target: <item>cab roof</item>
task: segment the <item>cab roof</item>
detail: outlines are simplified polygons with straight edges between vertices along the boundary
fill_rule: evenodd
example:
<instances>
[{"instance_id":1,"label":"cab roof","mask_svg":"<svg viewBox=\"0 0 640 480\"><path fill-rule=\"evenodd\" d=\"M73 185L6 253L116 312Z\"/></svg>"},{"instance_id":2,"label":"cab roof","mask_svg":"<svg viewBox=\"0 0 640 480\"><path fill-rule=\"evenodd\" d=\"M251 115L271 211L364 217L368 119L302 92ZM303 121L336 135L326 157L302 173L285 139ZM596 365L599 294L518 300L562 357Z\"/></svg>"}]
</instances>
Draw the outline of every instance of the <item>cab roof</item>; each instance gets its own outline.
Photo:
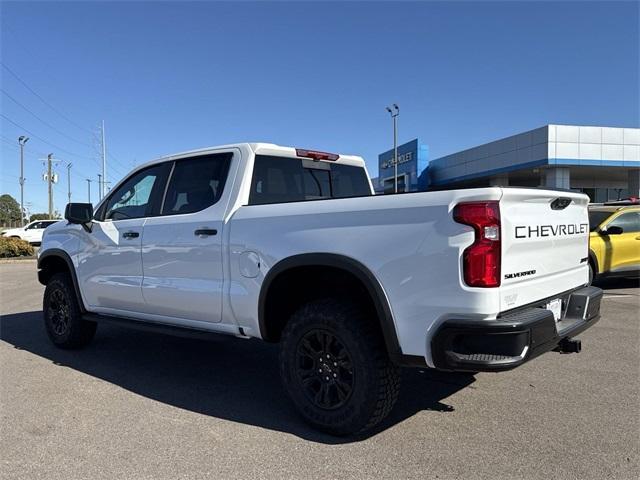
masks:
<instances>
[{"instance_id":1,"label":"cab roof","mask_svg":"<svg viewBox=\"0 0 640 480\"><path fill-rule=\"evenodd\" d=\"M256 142L248 142L244 143L238 143L215 146L192 150L163 156L148 163L154 163L197 154L204 154L222 149L248 147L257 155L266 155L286 157L302 160L306 157L298 155L301 147L290 147L277 145L272 143ZM366 167L363 157L352 155L337 154L339 157L335 160L329 160L321 159L317 161L331 161L331 163L336 163L362 167ZM304 149L310 153L315 151ZM319 154L325 152L315 152Z\"/></svg>"}]
</instances>

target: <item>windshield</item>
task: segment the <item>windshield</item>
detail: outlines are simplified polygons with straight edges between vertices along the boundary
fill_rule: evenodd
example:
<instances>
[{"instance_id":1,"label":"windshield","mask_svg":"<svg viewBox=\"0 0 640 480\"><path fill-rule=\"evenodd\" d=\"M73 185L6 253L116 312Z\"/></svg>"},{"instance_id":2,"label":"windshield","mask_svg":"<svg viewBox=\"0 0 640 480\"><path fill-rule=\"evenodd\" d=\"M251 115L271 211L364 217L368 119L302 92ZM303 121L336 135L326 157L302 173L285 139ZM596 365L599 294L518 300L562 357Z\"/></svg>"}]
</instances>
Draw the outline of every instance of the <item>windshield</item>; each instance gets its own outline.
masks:
<instances>
[{"instance_id":1,"label":"windshield","mask_svg":"<svg viewBox=\"0 0 640 480\"><path fill-rule=\"evenodd\" d=\"M610 215L611 217L612 212L604 211L589 211L589 217L590 231L592 232L596 230L598 226L604 222Z\"/></svg>"}]
</instances>

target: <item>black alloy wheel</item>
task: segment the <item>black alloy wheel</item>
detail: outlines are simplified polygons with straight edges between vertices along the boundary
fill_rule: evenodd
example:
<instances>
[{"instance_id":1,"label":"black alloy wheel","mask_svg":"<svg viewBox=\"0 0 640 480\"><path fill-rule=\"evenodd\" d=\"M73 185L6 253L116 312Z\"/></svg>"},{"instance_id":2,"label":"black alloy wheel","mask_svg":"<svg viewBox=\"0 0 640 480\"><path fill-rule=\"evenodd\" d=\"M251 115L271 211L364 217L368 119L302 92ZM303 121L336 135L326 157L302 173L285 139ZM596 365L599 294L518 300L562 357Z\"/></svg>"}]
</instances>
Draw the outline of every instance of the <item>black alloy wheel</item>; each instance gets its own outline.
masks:
<instances>
[{"instance_id":1,"label":"black alloy wheel","mask_svg":"<svg viewBox=\"0 0 640 480\"><path fill-rule=\"evenodd\" d=\"M347 403L351 396L355 380L350 353L338 337L329 331L316 329L310 331L300 339L296 352L297 378L308 399L320 408L331 410L340 408Z\"/></svg>"},{"instance_id":2,"label":"black alloy wheel","mask_svg":"<svg viewBox=\"0 0 640 480\"><path fill-rule=\"evenodd\" d=\"M59 336L63 336L68 330L70 322L70 307L64 293L61 289L56 289L51 294L49 301L49 307L46 312L48 317L49 322L54 333Z\"/></svg>"}]
</instances>

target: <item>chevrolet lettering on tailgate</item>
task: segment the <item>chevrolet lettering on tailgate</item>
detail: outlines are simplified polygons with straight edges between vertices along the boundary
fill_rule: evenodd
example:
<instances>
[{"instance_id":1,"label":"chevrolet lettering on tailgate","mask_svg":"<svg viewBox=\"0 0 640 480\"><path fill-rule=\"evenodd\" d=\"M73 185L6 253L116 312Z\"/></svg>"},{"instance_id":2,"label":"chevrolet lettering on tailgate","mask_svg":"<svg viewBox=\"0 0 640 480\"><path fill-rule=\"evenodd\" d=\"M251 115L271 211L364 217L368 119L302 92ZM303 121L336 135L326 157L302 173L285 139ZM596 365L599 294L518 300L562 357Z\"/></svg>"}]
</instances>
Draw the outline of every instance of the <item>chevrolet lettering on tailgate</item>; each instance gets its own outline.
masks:
<instances>
[{"instance_id":1,"label":"chevrolet lettering on tailgate","mask_svg":"<svg viewBox=\"0 0 640 480\"><path fill-rule=\"evenodd\" d=\"M589 230L589 223L582 223L580 224L541 225L535 226L515 226L515 238L531 238L556 236L579 235L585 235Z\"/></svg>"}]
</instances>

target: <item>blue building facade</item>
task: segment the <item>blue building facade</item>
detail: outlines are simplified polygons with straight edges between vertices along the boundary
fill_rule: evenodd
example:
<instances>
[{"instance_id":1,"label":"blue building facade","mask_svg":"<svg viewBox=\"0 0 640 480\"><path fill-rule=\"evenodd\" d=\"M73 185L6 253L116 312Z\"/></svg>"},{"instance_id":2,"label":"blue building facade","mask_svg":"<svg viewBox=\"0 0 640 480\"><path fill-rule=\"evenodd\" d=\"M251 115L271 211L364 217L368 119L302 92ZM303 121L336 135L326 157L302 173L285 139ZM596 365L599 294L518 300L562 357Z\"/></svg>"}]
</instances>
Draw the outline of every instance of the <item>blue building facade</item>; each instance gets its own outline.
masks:
<instances>
[{"instance_id":1,"label":"blue building facade","mask_svg":"<svg viewBox=\"0 0 640 480\"><path fill-rule=\"evenodd\" d=\"M429 162L427 146L415 139L398 147L398 192L493 186L547 187L579 191L588 195L594 203L629 197L640 197L640 129L600 126L551 125L520 133L435 159ZM379 175L372 182L377 193L394 193L393 149L379 155Z\"/></svg>"},{"instance_id":2,"label":"blue building facade","mask_svg":"<svg viewBox=\"0 0 640 480\"><path fill-rule=\"evenodd\" d=\"M398 192L406 192L427 189L429 176L428 171L428 146L420 143L417 138L398 146ZM375 180L374 187L377 193L394 193L394 150L392 149L378 155L378 176Z\"/></svg>"},{"instance_id":3,"label":"blue building facade","mask_svg":"<svg viewBox=\"0 0 640 480\"><path fill-rule=\"evenodd\" d=\"M548 187L578 191L588 194L593 202L601 202L640 195L640 129L599 126L559 125L552 124L464 150L431 161L429 166L430 188L450 188L496 186Z\"/></svg>"}]
</instances>

